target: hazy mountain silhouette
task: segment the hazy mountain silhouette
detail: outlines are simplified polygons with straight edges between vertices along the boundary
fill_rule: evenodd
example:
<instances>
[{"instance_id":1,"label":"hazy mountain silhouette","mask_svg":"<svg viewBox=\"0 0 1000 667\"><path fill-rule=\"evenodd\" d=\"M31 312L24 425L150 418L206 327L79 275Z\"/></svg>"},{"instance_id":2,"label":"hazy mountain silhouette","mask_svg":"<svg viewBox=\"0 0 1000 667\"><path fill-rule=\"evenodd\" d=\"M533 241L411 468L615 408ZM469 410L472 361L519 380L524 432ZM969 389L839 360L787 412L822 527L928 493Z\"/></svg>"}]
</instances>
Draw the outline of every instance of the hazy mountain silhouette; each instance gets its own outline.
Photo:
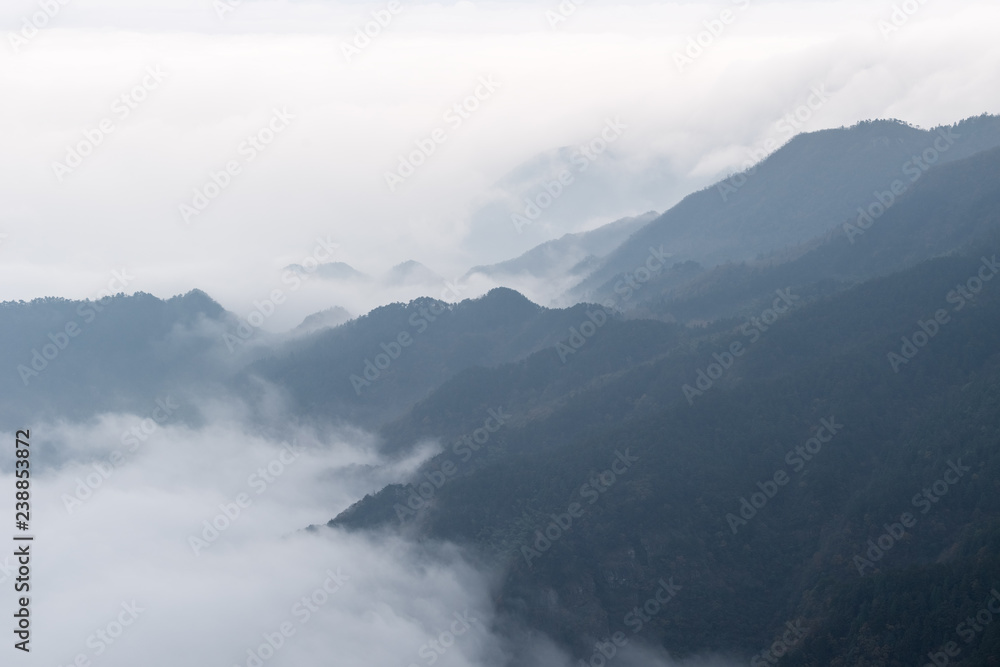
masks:
<instances>
[{"instance_id":1,"label":"hazy mountain silhouette","mask_svg":"<svg viewBox=\"0 0 1000 667\"><path fill-rule=\"evenodd\" d=\"M431 440L443 448L412 476L329 514L333 527L402 533L418 541L452 540L498 574L494 602L502 624L543 633L587 663L616 632L642 633L642 641L684 658L719 652L747 662L792 628L802 629L781 665L922 664L956 634L956 623L978 614L1000 583L1000 260L1000 117L985 116L929 131L885 120L799 136L742 177L694 194L663 215L624 219L584 234L563 236L504 263L474 269L470 276L561 285L590 274L571 294L610 300L549 309L506 287L454 304L427 297L385 305L356 318L336 306L310 316L288 334L266 334L197 290L165 300L143 293L85 302L54 298L0 304L0 356L7 371L0 380L0 425L12 431L36 420L88 420L108 410L146 414L167 398L180 404L177 419L197 421L202 400L245 398L252 422L276 414L298 426L341 424L372 430L382 455L397 461ZM984 624L961 648L962 664L989 664L1000 654L1000 623ZM397 266L383 278L393 284L439 286L442 278L413 260ZM316 270L329 280L371 280L344 263L330 263ZM654 255L663 266L639 286L627 281ZM936 144L941 148L934 166L915 162ZM670 603L649 604L668 589Z\"/></svg>"},{"instance_id":2,"label":"hazy mountain silhouette","mask_svg":"<svg viewBox=\"0 0 1000 667\"><path fill-rule=\"evenodd\" d=\"M661 247L677 262L694 261L707 268L728 262L745 261L814 239L857 215L857 208L872 205L878 192L885 191L897 179L909 188L933 164L945 164L1000 145L1000 117L983 115L948 127L922 130L898 121L867 121L854 126L798 135L752 170L690 195L632 236L604 260L601 266L570 292L574 298L596 300L612 297L615 281L645 264L651 249Z\"/></svg>"}]
</instances>

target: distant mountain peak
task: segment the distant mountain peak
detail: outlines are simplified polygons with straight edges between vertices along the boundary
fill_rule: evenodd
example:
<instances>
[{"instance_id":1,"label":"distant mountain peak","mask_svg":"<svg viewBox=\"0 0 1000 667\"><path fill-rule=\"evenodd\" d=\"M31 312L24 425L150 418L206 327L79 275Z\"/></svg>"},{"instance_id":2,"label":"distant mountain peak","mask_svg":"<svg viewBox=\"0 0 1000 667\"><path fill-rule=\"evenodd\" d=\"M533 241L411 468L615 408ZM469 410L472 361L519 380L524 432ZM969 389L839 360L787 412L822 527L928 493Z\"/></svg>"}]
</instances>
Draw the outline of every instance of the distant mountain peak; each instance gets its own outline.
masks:
<instances>
[{"instance_id":1,"label":"distant mountain peak","mask_svg":"<svg viewBox=\"0 0 1000 667\"><path fill-rule=\"evenodd\" d=\"M505 287L497 287L490 290L484 295L476 299L463 302L463 306L474 310L484 309L488 311L509 314L517 313L527 315L544 309L543 307L535 303L516 290Z\"/></svg>"},{"instance_id":2,"label":"distant mountain peak","mask_svg":"<svg viewBox=\"0 0 1000 667\"><path fill-rule=\"evenodd\" d=\"M372 280L369 276L357 270L348 264L343 262L332 262L322 264L311 270L299 264L292 264L285 267L285 270L290 270L301 275L306 274L315 275L325 280L349 282L358 282Z\"/></svg>"},{"instance_id":3,"label":"distant mountain peak","mask_svg":"<svg viewBox=\"0 0 1000 667\"><path fill-rule=\"evenodd\" d=\"M326 328L334 328L352 319L350 312L339 306L335 306L312 314L304 318L302 322L292 331L297 334L308 334Z\"/></svg>"},{"instance_id":4,"label":"distant mountain peak","mask_svg":"<svg viewBox=\"0 0 1000 667\"><path fill-rule=\"evenodd\" d=\"M394 266L385 276L384 280L387 284L400 286L411 285L440 284L445 282L445 279L418 261L412 260L408 260Z\"/></svg>"}]
</instances>

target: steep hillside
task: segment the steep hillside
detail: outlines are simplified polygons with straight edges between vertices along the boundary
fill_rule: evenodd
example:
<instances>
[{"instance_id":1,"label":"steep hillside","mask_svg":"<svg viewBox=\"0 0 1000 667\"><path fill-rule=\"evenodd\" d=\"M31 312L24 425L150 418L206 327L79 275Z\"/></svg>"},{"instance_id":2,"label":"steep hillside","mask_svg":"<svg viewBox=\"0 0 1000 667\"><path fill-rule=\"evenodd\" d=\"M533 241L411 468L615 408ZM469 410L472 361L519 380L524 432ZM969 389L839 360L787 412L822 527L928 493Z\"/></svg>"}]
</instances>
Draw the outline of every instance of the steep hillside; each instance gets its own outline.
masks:
<instances>
[{"instance_id":1,"label":"steep hillside","mask_svg":"<svg viewBox=\"0 0 1000 667\"><path fill-rule=\"evenodd\" d=\"M444 398L461 394L476 413L484 406L503 406L511 418L475 452L449 447L406 487L392 487L361 502L334 521L335 526L394 527L474 545L506 570L499 608L564 641L586 660L597 641L637 626L631 610L654 596L664 580L680 591L641 624L641 639L683 656L709 651L742 652L749 646L769 647L788 622L800 623L806 633L794 646L795 664L914 664L948 640L965 613L984 603L996 581L997 556L986 547L996 543L1000 458L1000 281L977 287L976 278L1000 272L987 248L977 254L927 262L905 272L874 280L836 296L797 307L763 330L709 335L633 367L623 363L570 392L550 389L563 380L558 372L533 379L531 369L559 355L551 349L512 366L458 376L437 391ZM962 649L970 664L984 664L999 639L996 627ZM568 364L607 359L610 351L586 344ZM420 407L422 422L445 419L434 395ZM627 335L614 341L619 356L631 354ZM624 322L623 329L648 327L648 322ZM528 388L536 398L529 407L523 397ZM923 487L936 496L920 499Z\"/></svg>"},{"instance_id":2,"label":"steep hillside","mask_svg":"<svg viewBox=\"0 0 1000 667\"><path fill-rule=\"evenodd\" d=\"M579 326L585 316L573 309L553 310L542 308L509 289L496 288L482 298L451 304L428 298L380 307L337 328L321 331L305 339L289 341L247 369L245 381L249 387L254 376L264 379L287 391L297 412L314 418L377 427L405 413L411 406L456 374L475 366L491 366L521 359L568 336L570 327Z\"/></svg>"},{"instance_id":3,"label":"steep hillside","mask_svg":"<svg viewBox=\"0 0 1000 667\"><path fill-rule=\"evenodd\" d=\"M748 260L816 238L857 215L857 208L871 206L877 192L885 191L898 179L907 189L920 180L927 169L1000 145L1000 116L980 116L949 127L921 130L896 121L869 121L854 126L799 135L748 172L691 195L638 232L606 258L601 267L570 293L580 299L601 300L611 295L616 278L642 267L652 247L663 247L675 262L694 261L708 268L728 262Z\"/></svg>"},{"instance_id":4,"label":"steep hillside","mask_svg":"<svg viewBox=\"0 0 1000 667\"><path fill-rule=\"evenodd\" d=\"M233 370L221 334L236 321L204 293L196 290L164 301L148 294L106 296L95 301L75 301L55 298L0 303L0 354L5 371L0 378L0 427L12 429L39 418L86 418L99 411L132 410L143 414L155 408L154 401L172 392L186 392L224 381Z\"/></svg>"},{"instance_id":5,"label":"steep hillside","mask_svg":"<svg viewBox=\"0 0 1000 667\"><path fill-rule=\"evenodd\" d=\"M765 261L725 265L693 275L679 267L666 272L635 290L629 303L636 306L633 314L685 321L710 319L750 313L776 289L791 287L800 295L829 293L870 278L903 269L930 258L966 250L1000 234L1000 148L933 168L905 194L892 201L893 195L880 193L890 206L882 215L865 217L859 212L818 240ZM878 214L879 207L869 206Z\"/></svg>"}]
</instances>

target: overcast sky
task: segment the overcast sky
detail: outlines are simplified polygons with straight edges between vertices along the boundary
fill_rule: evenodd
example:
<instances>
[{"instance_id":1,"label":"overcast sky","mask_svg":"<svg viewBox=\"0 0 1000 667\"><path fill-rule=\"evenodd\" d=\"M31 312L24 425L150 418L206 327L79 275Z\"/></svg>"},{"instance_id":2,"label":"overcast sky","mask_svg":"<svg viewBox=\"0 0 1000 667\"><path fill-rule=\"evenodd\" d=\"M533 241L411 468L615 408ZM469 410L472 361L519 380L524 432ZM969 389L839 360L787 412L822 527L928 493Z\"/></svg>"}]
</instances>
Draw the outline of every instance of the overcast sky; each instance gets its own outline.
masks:
<instances>
[{"instance_id":1,"label":"overcast sky","mask_svg":"<svg viewBox=\"0 0 1000 667\"><path fill-rule=\"evenodd\" d=\"M828 97L801 126L808 131L890 116L928 127L1000 109L1000 7L994 1L927 0L892 33L878 26L893 19L893 2L745 0L664 4L588 2L551 2L437 3L376 3L230 0L53 0L48 19L37 0L11 0L0 6L0 91L0 235L0 300L49 295L91 298L123 267L133 276L126 288L166 297L198 287L240 315L281 283L280 268L312 255L319 237L337 244L334 258L376 276L402 261L415 258L449 281L474 265L507 259L542 241L651 209L664 210L690 192L744 166L750 150L790 136L775 125L823 85ZM561 147L565 158L602 135L610 119L619 133L535 223L517 232L510 218L555 175L549 158ZM351 298L303 289L283 318L289 325L306 313ZM428 140L435 150L406 178L387 185L386 173ZM386 23L366 46L345 50L374 12ZM213 193L212 176L228 184L195 216L196 190ZM705 47L681 67L676 58L700 32ZM357 314L387 296L368 294L344 305ZM78 167L68 152L83 143ZM445 115L462 101L473 110ZM231 161L240 173L218 177ZM261 151L243 142L260 134Z\"/></svg>"},{"instance_id":2,"label":"overcast sky","mask_svg":"<svg viewBox=\"0 0 1000 667\"><path fill-rule=\"evenodd\" d=\"M0 299L97 298L102 290L144 291L166 297L200 287L240 316L279 289L289 302L266 327L289 327L309 312L340 304L357 314L387 299L414 296L470 297L445 285L474 265L504 260L548 239L653 209L663 211L683 196L745 166L753 150L791 138L778 121L813 101L798 129L810 131L890 116L928 127L1000 109L1000 5L992 1L928 0L889 33L878 25L893 18L893 2L745 0L670 4L581 3L559 1L431 4L334 2L243 0L8 0L0 8ZM250 665L246 654L288 620L297 632L267 666L335 664L387 667L427 664L421 650L463 614L479 619L437 664L446 667L495 667L519 647L529 667L573 664L545 638L505 637L491 611L498 575L446 545L408 543L398 538L299 530L326 521L364 495L411 474L427 451L401 463L381 460L369 435L357 432L320 433L290 426L274 439L247 425L246 407L221 400L202 406L203 426L165 422L108 477L97 470L145 415L100 415L84 423L37 424L49 447L35 484L39 533L36 650L25 665L69 665L81 654L97 665ZM312 280L299 290L282 280L282 266L314 260L343 261L375 277L408 259L420 260L443 279L436 287L329 290ZM190 540L242 493L253 494L253 504L203 551L195 553ZM519 232L509 218L558 179L561 168L574 176L539 218ZM329 583L330 570L344 581L320 611L303 623L294 611L297 601ZM256 468L273 464L293 439L305 450L259 493L250 481ZM138 617L121 640L100 650L92 638L131 609ZM405 178L385 180L400 160L429 141L435 149ZM638 646L616 665L672 665ZM378 35L350 49L357 30L380 17ZM12 488L12 457L0 455L0 488ZM0 585L9 586L12 559L0 556ZM725 656L706 656L684 666L727 665ZM703 46L677 60L700 34ZM580 146L604 148L586 157Z\"/></svg>"}]
</instances>

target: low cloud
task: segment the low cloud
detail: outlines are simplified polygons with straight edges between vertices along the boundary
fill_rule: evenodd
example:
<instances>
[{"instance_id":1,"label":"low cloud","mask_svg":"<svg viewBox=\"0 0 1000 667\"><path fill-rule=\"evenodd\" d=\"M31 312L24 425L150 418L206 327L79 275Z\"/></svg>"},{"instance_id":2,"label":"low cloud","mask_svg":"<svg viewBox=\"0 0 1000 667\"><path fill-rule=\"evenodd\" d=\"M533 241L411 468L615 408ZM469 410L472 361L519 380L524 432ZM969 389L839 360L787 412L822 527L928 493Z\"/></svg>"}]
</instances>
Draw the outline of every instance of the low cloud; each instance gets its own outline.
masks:
<instances>
[{"instance_id":1,"label":"low cloud","mask_svg":"<svg viewBox=\"0 0 1000 667\"><path fill-rule=\"evenodd\" d=\"M411 474L419 459L385 465L375 453L371 437L361 433L320 434L306 430L267 435L243 426L239 410L215 407L201 428L164 423L133 451L121 443L122 434L146 418L141 415L103 415L87 424L40 424L32 428L36 475L32 489L34 545L32 608L35 623L30 664L71 664L79 654L100 665L245 664L261 644L282 644L267 665L314 665L336 659L343 664L394 665L421 664L420 648L462 619L476 619L438 664L485 665L502 645L490 632L490 578L470 565L457 548L446 545L414 545L394 536L347 534L336 530L303 531L307 525L321 524L368 492ZM3 462L0 488L13 488L12 459ZM279 643L282 625L288 621L295 632ZM213 539L196 554L191 539ZM115 451L125 454L118 466L108 462ZM236 516L237 497L250 499Z\"/></svg>"},{"instance_id":2,"label":"low cloud","mask_svg":"<svg viewBox=\"0 0 1000 667\"><path fill-rule=\"evenodd\" d=\"M37 424L33 428L32 530L34 534L31 603L34 625L29 665L72 664L174 666L178 664L303 667L330 663L393 667L436 665L464 667L571 665L575 663L547 637L514 629L492 613L499 579L454 545L431 542L413 543L395 534L349 533L333 529L303 530L306 526L322 524L367 493L408 478L434 450L426 449L406 460L389 463L379 459L372 436L359 431L319 432L309 429L268 432L247 425L245 407L219 400L202 408L204 424L197 428L164 419L133 449L123 443L123 435L147 419L146 415L106 414L84 423ZM0 488L13 488L13 458L0 460ZM624 652L619 665L649 664L643 654ZM10 578L13 563L0 558L0 578Z\"/></svg>"}]
</instances>

